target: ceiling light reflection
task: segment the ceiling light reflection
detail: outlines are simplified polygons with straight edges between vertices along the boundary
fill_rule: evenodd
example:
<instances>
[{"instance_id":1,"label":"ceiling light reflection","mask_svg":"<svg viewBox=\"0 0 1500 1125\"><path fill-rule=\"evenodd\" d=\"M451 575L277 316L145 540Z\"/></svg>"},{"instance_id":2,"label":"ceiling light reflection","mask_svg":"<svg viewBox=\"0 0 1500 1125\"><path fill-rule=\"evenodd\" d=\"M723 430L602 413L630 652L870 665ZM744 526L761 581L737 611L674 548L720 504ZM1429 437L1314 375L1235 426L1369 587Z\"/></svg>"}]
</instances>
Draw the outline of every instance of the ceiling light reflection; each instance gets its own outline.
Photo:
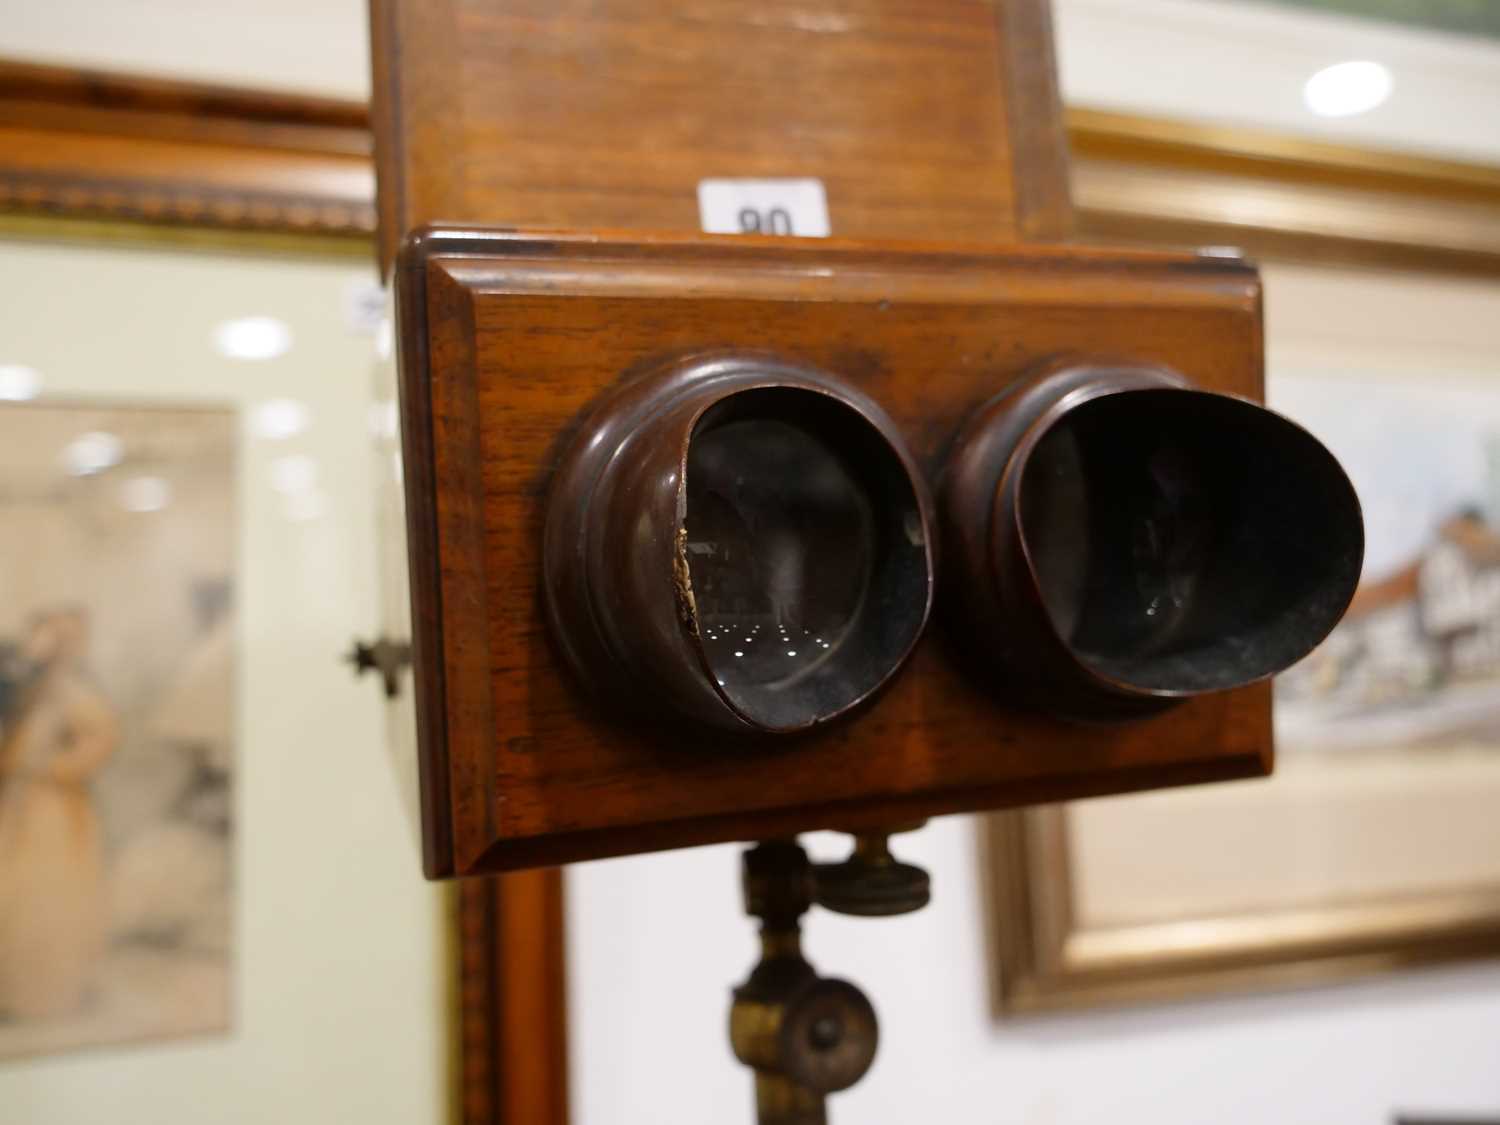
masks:
<instances>
[{"instance_id":1,"label":"ceiling light reflection","mask_svg":"<svg viewBox=\"0 0 1500 1125\"><path fill-rule=\"evenodd\" d=\"M289 495L286 499L286 514L289 519L298 522L310 522L322 518L326 513L328 505L324 495L317 491L306 491Z\"/></svg>"},{"instance_id":2,"label":"ceiling light reflection","mask_svg":"<svg viewBox=\"0 0 1500 1125\"><path fill-rule=\"evenodd\" d=\"M278 441L293 437L307 428L311 414L306 404L290 398L281 398L267 401L255 407L252 413L252 428L256 435L264 439Z\"/></svg>"},{"instance_id":3,"label":"ceiling light reflection","mask_svg":"<svg viewBox=\"0 0 1500 1125\"><path fill-rule=\"evenodd\" d=\"M108 432L96 431L82 434L64 448L62 457L65 468L72 475L81 477L93 475L118 465L123 458L124 450L123 443L119 437Z\"/></svg>"},{"instance_id":4,"label":"ceiling light reflection","mask_svg":"<svg viewBox=\"0 0 1500 1125\"><path fill-rule=\"evenodd\" d=\"M1385 102L1391 95L1394 83L1391 71L1380 63L1366 60L1355 60L1332 65L1313 74L1304 85L1304 103L1313 113L1327 117L1347 117L1370 111Z\"/></svg>"},{"instance_id":5,"label":"ceiling light reflection","mask_svg":"<svg viewBox=\"0 0 1500 1125\"><path fill-rule=\"evenodd\" d=\"M159 511L167 507L171 499L171 489L169 483L161 477L141 476L128 479L121 485L120 498L122 506L131 512L143 513Z\"/></svg>"},{"instance_id":6,"label":"ceiling light reflection","mask_svg":"<svg viewBox=\"0 0 1500 1125\"><path fill-rule=\"evenodd\" d=\"M213 336L215 348L226 357L245 360L267 360L281 356L290 349L292 340L289 327L281 320L266 316L249 316L223 322L215 328Z\"/></svg>"},{"instance_id":7,"label":"ceiling light reflection","mask_svg":"<svg viewBox=\"0 0 1500 1125\"><path fill-rule=\"evenodd\" d=\"M5 364L0 366L0 401L25 401L34 398L39 392L41 380L40 374L34 369L23 365Z\"/></svg>"},{"instance_id":8,"label":"ceiling light reflection","mask_svg":"<svg viewBox=\"0 0 1500 1125\"><path fill-rule=\"evenodd\" d=\"M270 465L270 479L273 488L282 493L289 495L308 492L315 488L318 480L318 464L311 456L299 454L277 458Z\"/></svg>"}]
</instances>

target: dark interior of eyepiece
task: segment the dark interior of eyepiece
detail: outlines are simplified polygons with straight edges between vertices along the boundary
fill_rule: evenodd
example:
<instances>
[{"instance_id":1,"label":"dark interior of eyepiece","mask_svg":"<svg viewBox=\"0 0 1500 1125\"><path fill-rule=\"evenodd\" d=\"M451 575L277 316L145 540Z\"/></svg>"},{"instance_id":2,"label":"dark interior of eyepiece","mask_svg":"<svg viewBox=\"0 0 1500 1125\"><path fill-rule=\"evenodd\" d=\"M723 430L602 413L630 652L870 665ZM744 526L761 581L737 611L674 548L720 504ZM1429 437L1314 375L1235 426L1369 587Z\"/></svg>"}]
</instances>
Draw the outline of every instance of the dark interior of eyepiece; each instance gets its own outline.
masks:
<instances>
[{"instance_id":1,"label":"dark interior of eyepiece","mask_svg":"<svg viewBox=\"0 0 1500 1125\"><path fill-rule=\"evenodd\" d=\"M1352 486L1329 452L1300 427L1251 403L1204 392L1156 389L1103 395L1069 411L1044 435L1024 467L1020 490L1021 529L1051 622L1084 665L1117 683L1170 696L1239 687L1281 670L1308 654L1336 623L1357 584L1363 555L1363 529Z\"/></svg>"},{"instance_id":2,"label":"dark interior of eyepiece","mask_svg":"<svg viewBox=\"0 0 1500 1125\"><path fill-rule=\"evenodd\" d=\"M930 580L916 495L903 463L880 433L852 407L817 391L780 387L742 391L716 403L697 421L687 455L686 551L702 651L722 694L747 720L766 729L797 729L844 710L877 687L903 658L924 621Z\"/></svg>"}]
</instances>

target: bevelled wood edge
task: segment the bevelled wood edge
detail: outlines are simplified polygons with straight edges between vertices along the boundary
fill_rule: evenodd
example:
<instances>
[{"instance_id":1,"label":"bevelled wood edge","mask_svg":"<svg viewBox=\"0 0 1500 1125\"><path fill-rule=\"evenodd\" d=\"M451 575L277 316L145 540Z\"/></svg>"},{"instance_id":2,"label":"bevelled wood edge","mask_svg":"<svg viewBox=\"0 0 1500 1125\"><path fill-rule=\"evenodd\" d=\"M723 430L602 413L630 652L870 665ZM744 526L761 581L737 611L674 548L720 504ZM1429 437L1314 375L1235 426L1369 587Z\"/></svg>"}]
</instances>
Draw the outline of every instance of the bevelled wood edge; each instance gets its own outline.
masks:
<instances>
[{"instance_id":1,"label":"bevelled wood edge","mask_svg":"<svg viewBox=\"0 0 1500 1125\"><path fill-rule=\"evenodd\" d=\"M459 962L457 1103L462 1125L566 1125L569 1115L566 980L562 875L555 869L542 869L486 879L467 880L458 886Z\"/></svg>"},{"instance_id":2,"label":"bevelled wood edge","mask_svg":"<svg viewBox=\"0 0 1500 1125\"><path fill-rule=\"evenodd\" d=\"M1270 770L1271 754L1264 746L1210 760L1114 769L1107 775L1095 775L1061 784L1047 777L986 787L759 811L739 815L684 819L637 826L553 833L543 838L515 838L499 840L477 858L471 869L476 872L517 871L544 864L562 864L712 844L780 838L817 830L877 830L885 826L962 813L973 814L1051 802L1266 776ZM1239 692L1260 692L1260 685Z\"/></svg>"},{"instance_id":3,"label":"bevelled wood edge","mask_svg":"<svg viewBox=\"0 0 1500 1125\"><path fill-rule=\"evenodd\" d=\"M0 212L271 233L369 238L375 227L366 107L357 103L0 60Z\"/></svg>"},{"instance_id":4,"label":"bevelled wood edge","mask_svg":"<svg viewBox=\"0 0 1500 1125\"><path fill-rule=\"evenodd\" d=\"M433 879L471 871L473 851L451 831L460 806L478 804L487 825L495 807L492 777L474 770L493 731L488 668L481 520L474 508L481 496L472 300L431 253L437 237L422 231L409 238L396 275L397 338L408 553L411 586L413 662L424 873ZM454 754L453 743L481 743Z\"/></svg>"},{"instance_id":5,"label":"bevelled wood edge","mask_svg":"<svg viewBox=\"0 0 1500 1125\"><path fill-rule=\"evenodd\" d=\"M570 1117L565 906L563 873L553 866L464 881L457 886L457 979L455 1106L457 1125L568 1125ZM417 713L424 869L430 879L454 874L454 843L451 831L445 645L438 559L440 515L432 499L436 492L429 323L429 264L418 235L396 276L396 303L410 313L397 317L403 418L403 457L407 499L409 564L415 589L429 592L426 598L412 597L414 675L433 679L413 684ZM470 303L464 298L454 313L461 319L473 315ZM477 722L474 733L489 738L490 722ZM480 786L487 809L493 806L487 783ZM439 269L439 285L453 285Z\"/></svg>"},{"instance_id":6,"label":"bevelled wood edge","mask_svg":"<svg viewBox=\"0 0 1500 1125\"><path fill-rule=\"evenodd\" d=\"M413 591L412 605L413 685L417 725L419 785L424 872L431 879L454 874L447 743L445 668L442 618L430 380L426 260L414 257L396 273L395 292L400 407L406 423L401 429L409 575Z\"/></svg>"},{"instance_id":7,"label":"bevelled wood edge","mask_svg":"<svg viewBox=\"0 0 1500 1125\"><path fill-rule=\"evenodd\" d=\"M769 235L704 234L677 231L647 232L631 230L539 230L500 226L436 223L419 228L406 236L400 256L401 269L416 268L417 262L453 262L452 279L460 285L473 278L458 274L476 261L506 262L537 257L666 263L671 269L717 267L730 259L738 268L801 268L820 259L905 271L918 270L943 278L960 269L1026 269L1043 276L1055 275L1060 266L1135 275L1220 275L1259 285L1255 264L1233 255L1183 253L1177 250L1120 245L983 243L924 240L879 240L839 237L791 239Z\"/></svg>"},{"instance_id":8,"label":"bevelled wood edge","mask_svg":"<svg viewBox=\"0 0 1500 1125\"><path fill-rule=\"evenodd\" d=\"M480 764L487 760L496 729L493 707L487 583L483 542L484 493L473 294L446 271L441 260L416 253L412 262L425 262L426 302L419 318L425 317L426 370L412 378L413 394L427 392L432 484L432 526L436 536L436 585L426 590L414 581L411 604L425 612L437 601L439 648L430 650L444 665L441 702L445 741L427 767L430 773L441 766L447 770L445 814L461 825L479 825L486 840L499 833L495 775ZM472 872L476 847L461 831L451 836L451 861L457 874ZM443 783L434 775L423 780L433 784L435 800ZM403 399L408 376L402 371ZM414 494L408 484L408 505ZM478 816L465 812L477 806Z\"/></svg>"}]
</instances>

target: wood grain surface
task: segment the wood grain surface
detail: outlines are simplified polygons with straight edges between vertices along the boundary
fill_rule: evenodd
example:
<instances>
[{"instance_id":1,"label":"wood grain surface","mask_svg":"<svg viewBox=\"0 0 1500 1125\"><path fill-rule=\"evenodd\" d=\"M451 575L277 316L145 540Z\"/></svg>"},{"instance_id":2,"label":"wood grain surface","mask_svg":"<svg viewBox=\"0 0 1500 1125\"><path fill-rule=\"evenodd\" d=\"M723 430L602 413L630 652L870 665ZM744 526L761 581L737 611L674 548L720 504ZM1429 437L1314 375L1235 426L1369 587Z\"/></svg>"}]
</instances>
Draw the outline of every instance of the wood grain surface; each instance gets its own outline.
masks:
<instances>
[{"instance_id":1,"label":"wood grain surface","mask_svg":"<svg viewBox=\"0 0 1500 1125\"><path fill-rule=\"evenodd\" d=\"M458 888L459 997L457 1118L466 1125L567 1125L569 1102L563 881L553 868L464 881Z\"/></svg>"},{"instance_id":2,"label":"wood grain surface","mask_svg":"<svg viewBox=\"0 0 1500 1125\"><path fill-rule=\"evenodd\" d=\"M373 0L374 116L379 186L382 261L388 264L403 233L430 221L471 222L565 229L691 230L698 227L696 184L709 177L817 177L825 183L836 235L999 241L1062 238L1070 225L1065 139L1056 91L1047 0L770 0L750 6L713 0L621 0L604 7L586 0L520 0L502 5L472 0Z\"/></svg>"}]
</instances>

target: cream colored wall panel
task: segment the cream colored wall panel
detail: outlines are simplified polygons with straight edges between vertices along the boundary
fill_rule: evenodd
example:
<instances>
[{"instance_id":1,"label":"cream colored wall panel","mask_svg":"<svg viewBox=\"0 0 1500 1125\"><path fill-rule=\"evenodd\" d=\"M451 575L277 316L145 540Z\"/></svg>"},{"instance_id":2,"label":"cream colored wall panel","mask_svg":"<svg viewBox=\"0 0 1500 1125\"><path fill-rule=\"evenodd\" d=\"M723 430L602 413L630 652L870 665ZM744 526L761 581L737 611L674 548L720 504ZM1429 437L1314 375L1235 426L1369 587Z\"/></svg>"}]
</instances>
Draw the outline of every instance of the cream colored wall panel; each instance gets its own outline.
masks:
<instances>
[{"instance_id":1,"label":"cream colored wall panel","mask_svg":"<svg viewBox=\"0 0 1500 1125\"><path fill-rule=\"evenodd\" d=\"M43 395L104 397L139 402L232 404L239 408L238 610L234 1026L228 1035L17 1061L0 1066L0 1121L42 1125L173 1125L191 1122L421 1125L446 1120L447 1006L444 890L424 883L384 749L383 699L373 679L357 681L340 657L356 634L369 636L378 619L375 561L374 458L367 435L372 337L351 327L346 311L351 290L372 277L367 264L7 243L0 247L0 362L36 369ZM215 330L224 322L251 316L278 319L290 332L290 350L272 360L229 359L215 350ZM306 406L306 429L279 441L260 436L255 409L280 398ZM290 478L309 485L299 493L284 491Z\"/></svg>"}]
</instances>

